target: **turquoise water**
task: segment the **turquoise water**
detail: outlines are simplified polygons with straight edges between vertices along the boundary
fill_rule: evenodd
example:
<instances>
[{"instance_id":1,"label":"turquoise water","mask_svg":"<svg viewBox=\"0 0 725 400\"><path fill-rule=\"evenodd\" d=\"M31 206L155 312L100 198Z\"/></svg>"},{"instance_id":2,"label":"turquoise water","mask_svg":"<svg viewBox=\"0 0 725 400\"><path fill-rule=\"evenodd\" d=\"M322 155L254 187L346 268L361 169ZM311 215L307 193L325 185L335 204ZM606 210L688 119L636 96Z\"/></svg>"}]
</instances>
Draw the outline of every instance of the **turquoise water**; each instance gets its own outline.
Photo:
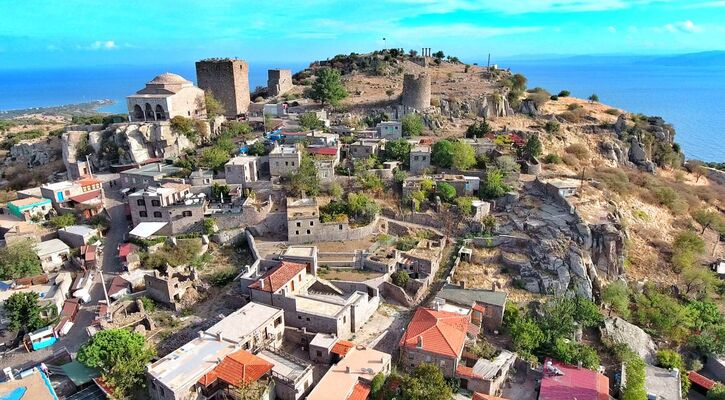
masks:
<instances>
[{"instance_id":1,"label":"turquoise water","mask_svg":"<svg viewBox=\"0 0 725 400\"><path fill-rule=\"evenodd\" d=\"M674 125L677 131L676 141L680 143L688 158L696 158L708 161L725 161L725 108L722 96L725 91L725 68L705 65L667 66L650 63L607 63L600 61L544 60L532 62L510 62L499 64L525 74L529 80L529 87L541 86L554 93L564 89L570 90L574 96L585 97L597 92L602 102L631 111L661 116ZM125 112L124 97L143 87L144 83L163 72L174 72L195 81L194 63L178 65L154 66L120 66L109 68L86 68L55 70L0 71L0 110L67 104L102 99L112 99L118 102L102 110L112 112ZM266 85L266 72L268 68L289 68L296 72L305 67L303 63L250 63L250 86Z\"/></svg>"}]
</instances>

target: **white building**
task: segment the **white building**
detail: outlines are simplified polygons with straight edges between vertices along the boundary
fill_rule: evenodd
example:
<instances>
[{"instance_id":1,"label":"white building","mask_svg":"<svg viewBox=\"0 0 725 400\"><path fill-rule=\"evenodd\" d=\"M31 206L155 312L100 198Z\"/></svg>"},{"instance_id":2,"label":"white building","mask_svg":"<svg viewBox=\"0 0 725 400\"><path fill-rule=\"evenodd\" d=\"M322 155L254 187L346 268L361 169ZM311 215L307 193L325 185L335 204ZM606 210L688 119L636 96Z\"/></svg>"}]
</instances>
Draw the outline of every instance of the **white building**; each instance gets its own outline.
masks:
<instances>
[{"instance_id":1,"label":"white building","mask_svg":"<svg viewBox=\"0 0 725 400\"><path fill-rule=\"evenodd\" d=\"M189 118L206 118L204 90L194 86L192 82L176 74L170 73L163 73L147 83L145 87L134 94L127 97L127 103L130 122L152 122L169 120L176 116L181 116Z\"/></svg>"}]
</instances>

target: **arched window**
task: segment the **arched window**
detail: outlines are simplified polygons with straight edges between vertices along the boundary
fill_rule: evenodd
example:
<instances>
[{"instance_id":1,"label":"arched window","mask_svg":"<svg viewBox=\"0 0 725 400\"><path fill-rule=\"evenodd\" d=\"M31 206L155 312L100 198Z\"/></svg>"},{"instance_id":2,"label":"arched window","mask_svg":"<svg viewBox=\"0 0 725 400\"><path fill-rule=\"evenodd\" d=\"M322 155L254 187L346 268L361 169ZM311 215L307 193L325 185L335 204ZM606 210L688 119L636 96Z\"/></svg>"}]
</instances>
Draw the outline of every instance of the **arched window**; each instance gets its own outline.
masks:
<instances>
[{"instance_id":1,"label":"arched window","mask_svg":"<svg viewBox=\"0 0 725 400\"><path fill-rule=\"evenodd\" d=\"M144 113L141 107L137 104L133 106L133 116L135 120L143 120L144 118Z\"/></svg>"},{"instance_id":2,"label":"arched window","mask_svg":"<svg viewBox=\"0 0 725 400\"><path fill-rule=\"evenodd\" d=\"M146 103L145 106L145 111L146 119L149 120L154 120L154 113L152 107L149 103Z\"/></svg>"},{"instance_id":3,"label":"arched window","mask_svg":"<svg viewBox=\"0 0 725 400\"><path fill-rule=\"evenodd\" d=\"M166 114L163 107L161 105L157 105L155 110L156 112L156 119L159 120L165 120L166 118Z\"/></svg>"}]
</instances>

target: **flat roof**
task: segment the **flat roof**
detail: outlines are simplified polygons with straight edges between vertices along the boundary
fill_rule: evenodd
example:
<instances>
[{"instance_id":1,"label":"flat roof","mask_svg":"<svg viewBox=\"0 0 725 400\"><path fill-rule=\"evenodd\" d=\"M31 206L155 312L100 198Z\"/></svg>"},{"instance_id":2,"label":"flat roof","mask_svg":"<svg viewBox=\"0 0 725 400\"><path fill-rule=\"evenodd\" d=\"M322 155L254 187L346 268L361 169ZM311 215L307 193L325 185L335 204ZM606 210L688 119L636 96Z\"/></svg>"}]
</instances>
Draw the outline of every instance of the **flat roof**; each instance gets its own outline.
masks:
<instances>
[{"instance_id":1,"label":"flat roof","mask_svg":"<svg viewBox=\"0 0 725 400\"><path fill-rule=\"evenodd\" d=\"M504 307L507 297L507 293L502 291L495 291L482 289L462 288L456 285L446 284L435 296L454 303L470 306L477 302Z\"/></svg>"},{"instance_id":2,"label":"flat roof","mask_svg":"<svg viewBox=\"0 0 725 400\"><path fill-rule=\"evenodd\" d=\"M281 309L263 304L254 302L250 302L238 310L230 314L210 328L205 331L208 333L214 335L221 333L224 338L238 342L242 340L247 336L252 333L262 325L279 314L283 313Z\"/></svg>"},{"instance_id":3,"label":"flat roof","mask_svg":"<svg viewBox=\"0 0 725 400\"><path fill-rule=\"evenodd\" d=\"M89 234L93 234L98 233L96 229L90 226L84 225L73 225L60 229L68 233L77 235L82 236Z\"/></svg>"},{"instance_id":4,"label":"flat roof","mask_svg":"<svg viewBox=\"0 0 725 400\"><path fill-rule=\"evenodd\" d=\"M275 147L271 150L270 155L294 155L299 154L299 151L296 146L288 145L283 145Z\"/></svg>"},{"instance_id":5,"label":"flat roof","mask_svg":"<svg viewBox=\"0 0 725 400\"><path fill-rule=\"evenodd\" d=\"M484 379L491 379L495 378L501 369L508 363L516 359L516 354L506 350L502 350L497 357L492 360L481 358L474 364L473 370L475 375Z\"/></svg>"},{"instance_id":6,"label":"flat roof","mask_svg":"<svg viewBox=\"0 0 725 400\"><path fill-rule=\"evenodd\" d=\"M129 232L129 235L135 236L143 239L153 235L169 223L165 222L141 222Z\"/></svg>"},{"instance_id":7,"label":"flat roof","mask_svg":"<svg viewBox=\"0 0 725 400\"><path fill-rule=\"evenodd\" d=\"M550 179L545 182L549 184L550 184L560 189L567 188L575 188L579 187L581 183L580 182L579 180L571 179Z\"/></svg>"},{"instance_id":8,"label":"flat roof","mask_svg":"<svg viewBox=\"0 0 725 400\"><path fill-rule=\"evenodd\" d=\"M273 364L272 371L277 374L290 379L296 381L303 376L310 366L309 364L303 364L295 360L290 357L286 357L281 354L265 349L257 354L257 356Z\"/></svg>"},{"instance_id":9,"label":"flat roof","mask_svg":"<svg viewBox=\"0 0 725 400\"><path fill-rule=\"evenodd\" d=\"M252 162L256 162L259 158L258 156L235 156L237 157L233 157L224 165L243 165L248 164Z\"/></svg>"},{"instance_id":10,"label":"flat roof","mask_svg":"<svg viewBox=\"0 0 725 400\"><path fill-rule=\"evenodd\" d=\"M33 368L32 373L25 377L3 382L0 382L0 398L5 399L21 399L44 400L59 400L49 380L45 374L37 368Z\"/></svg>"},{"instance_id":11,"label":"flat roof","mask_svg":"<svg viewBox=\"0 0 725 400\"><path fill-rule=\"evenodd\" d=\"M329 349L338 341L338 337L334 335L327 333L317 333L310 342L310 346L314 346Z\"/></svg>"},{"instance_id":12,"label":"flat roof","mask_svg":"<svg viewBox=\"0 0 725 400\"><path fill-rule=\"evenodd\" d=\"M35 244L36 255L41 256L56 253L64 251L69 251L70 247L65 243L59 239L52 239Z\"/></svg>"},{"instance_id":13,"label":"flat roof","mask_svg":"<svg viewBox=\"0 0 725 400\"><path fill-rule=\"evenodd\" d=\"M317 251L317 246L289 246L285 251L283 255L285 256L300 257L312 257Z\"/></svg>"},{"instance_id":14,"label":"flat roof","mask_svg":"<svg viewBox=\"0 0 725 400\"><path fill-rule=\"evenodd\" d=\"M297 305L297 310L308 313L329 316L333 317L340 313L345 308L345 304L335 303L333 298L330 298L328 302L327 299L323 299L324 295L310 296L311 295L303 296L298 295L294 297Z\"/></svg>"},{"instance_id":15,"label":"flat roof","mask_svg":"<svg viewBox=\"0 0 725 400\"><path fill-rule=\"evenodd\" d=\"M369 381L386 366L390 364L391 360L391 355L372 349L361 347L355 347L348 352L342 360L331 367L314 388L307 398L309 400L346 400L352 393L356 384L362 379ZM346 370L349 366L349 372Z\"/></svg>"},{"instance_id":16,"label":"flat roof","mask_svg":"<svg viewBox=\"0 0 725 400\"><path fill-rule=\"evenodd\" d=\"M72 182L68 181L63 181L54 183L49 183L42 185L41 184L41 188L48 189L52 191L56 191L61 190L72 188L74 185Z\"/></svg>"},{"instance_id":17,"label":"flat roof","mask_svg":"<svg viewBox=\"0 0 725 400\"><path fill-rule=\"evenodd\" d=\"M141 175L155 177L155 176L172 174L178 172L182 170L182 168L160 163L151 163L140 167L127 170L121 172L121 174ZM159 172L159 165L161 170Z\"/></svg>"},{"instance_id":18,"label":"flat roof","mask_svg":"<svg viewBox=\"0 0 725 400\"><path fill-rule=\"evenodd\" d=\"M648 394L657 394L657 399L668 400L679 400L681 397L681 388L680 377L669 370L649 365L646 365L645 372L645 387Z\"/></svg>"},{"instance_id":19,"label":"flat roof","mask_svg":"<svg viewBox=\"0 0 725 400\"><path fill-rule=\"evenodd\" d=\"M201 337L197 337L156 362L147 367L149 374L173 391L194 384L205 374L211 370L227 355L237 350L236 344L223 340L219 340L214 336L202 332Z\"/></svg>"},{"instance_id":20,"label":"flat roof","mask_svg":"<svg viewBox=\"0 0 725 400\"><path fill-rule=\"evenodd\" d=\"M41 205L50 203L52 202L48 199L37 197L28 197L24 198L18 199L8 202L9 206L11 204L18 207L22 207L34 205Z\"/></svg>"}]
</instances>

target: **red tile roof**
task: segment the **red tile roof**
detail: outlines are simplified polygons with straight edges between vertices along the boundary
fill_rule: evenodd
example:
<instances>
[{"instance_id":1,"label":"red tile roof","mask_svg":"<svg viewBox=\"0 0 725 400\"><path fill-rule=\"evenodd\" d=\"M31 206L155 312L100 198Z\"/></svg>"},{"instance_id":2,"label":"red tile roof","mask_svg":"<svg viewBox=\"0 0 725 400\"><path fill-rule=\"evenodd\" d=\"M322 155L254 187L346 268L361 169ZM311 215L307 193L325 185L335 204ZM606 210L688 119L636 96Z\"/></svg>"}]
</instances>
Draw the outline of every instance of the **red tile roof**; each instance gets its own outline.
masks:
<instances>
[{"instance_id":1,"label":"red tile roof","mask_svg":"<svg viewBox=\"0 0 725 400\"><path fill-rule=\"evenodd\" d=\"M60 315L66 317L74 317L80 307L79 299L75 298L66 299L63 305Z\"/></svg>"},{"instance_id":2,"label":"red tile roof","mask_svg":"<svg viewBox=\"0 0 725 400\"><path fill-rule=\"evenodd\" d=\"M118 253L119 251L119 257L124 258L137 249L137 248L138 247L131 243L124 243L119 246Z\"/></svg>"},{"instance_id":3,"label":"red tile roof","mask_svg":"<svg viewBox=\"0 0 725 400\"><path fill-rule=\"evenodd\" d=\"M337 354L341 357L344 357L349 351L351 349L355 347L355 344L352 342L344 340L339 340L338 342L334 344L331 350L332 353Z\"/></svg>"},{"instance_id":4,"label":"red tile roof","mask_svg":"<svg viewBox=\"0 0 725 400\"><path fill-rule=\"evenodd\" d=\"M541 383L539 400L570 400L574 399L581 400L609 400L609 381L607 377L594 371L584 368L580 368L557 361L545 359L545 370ZM548 371L546 365L550 360L553 366L559 369L564 375L557 375Z\"/></svg>"},{"instance_id":5,"label":"red tile roof","mask_svg":"<svg viewBox=\"0 0 725 400\"><path fill-rule=\"evenodd\" d=\"M474 372L473 368L465 366L466 365L459 364L456 369L456 376L459 377L465 378L474 379L477 377Z\"/></svg>"},{"instance_id":6,"label":"red tile roof","mask_svg":"<svg viewBox=\"0 0 725 400\"><path fill-rule=\"evenodd\" d=\"M493 396L477 392L476 391L473 395L472 400L506 400L508 399Z\"/></svg>"},{"instance_id":7,"label":"red tile roof","mask_svg":"<svg viewBox=\"0 0 725 400\"><path fill-rule=\"evenodd\" d=\"M307 150L310 154L335 156L337 153L337 148L331 147L308 147Z\"/></svg>"},{"instance_id":8,"label":"red tile roof","mask_svg":"<svg viewBox=\"0 0 725 400\"><path fill-rule=\"evenodd\" d=\"M371 391L371 387L362 382L356 383L350 396L345 400L366 400Z\"/></svg>"},{"instance_id":9,"label":"red tile roof","mask_svg":"<svg viewBox=\"0 0 725 400\"><path fill-rule=\"evenodd\" d=\"M70 197L69 199L79 203L83 203L84 202L92 199L99 198L101 194L101 190L95 190L91 191L74 196Z\"/></svg>"},{"instance_id":10,"label":"red tile roof","mask_svg":"<svg viewBox=\"0 0 725 400\"><path fill-rule=\"evenodd\" d=\"M78 180L75 182L81 186L88 186L103 183L99 180L94 178L83 178Z\"/></svg>"},{"instance_id":11,"label":"red tile roof","mask_svg":"<svg viewBox=\"0 0 725 400\"><path fill-rule=\"evenodd\" d=\"M283 261L281 261L278 266L265 274L261 279L265 284L261 285L259 280L249 285L248 288L273 293L280 289L299 273L307 267L303 264L294 263Z\"/></svg>"},{"instance_id":12,"label":"red tile roof","mask_svg":"<svg viewBox=\"0 0 725 400\"><path fill-rule=\"evenodd\" d=\"M400 343L401 346L409 348L417 348L420 341L422 341L422 349L429 352L459 358L462 352L470 322L470 315L463 315L456 313L441 311L437 311L423 307L419 307L412 319Z\"/></svg>"},{"instance_id":13,"label":"red tile roof","mask_svg":"<svg viewBox=\"0 0 725 400\"><path fill-rule=\"evenodd\" d=\"M203 376L198 382L204 386L208 386L220 379L230 385L237 386L243 383L247 383L258 380L273 368L274 365L263 359L244 350L241 350L234 353L227 355L214 369Z\"/></svg>"},{"instance_id":14,"label":"red tile roof","mask_svg":"<svg viewBox=\"0 0 725 400\"><path fill-rule=\"evenodd\" d=\"M694 371L689 371L688 376L689 380L695 384L704 388L708 390L712 389L716 384L716 382Z\"/></svg>"},{"instance_id":15,"label":"red tile roof","mask_svg":"<svg viewBox=\"0 0 725 400\"><path fill-rule=\"evenodd\" d=\"M119 276L115 276L112 280L110 286L108 290L108 296L112 296L124 289L130 289L131 283L125 279Z\"/></svg>"}]
</instances>

